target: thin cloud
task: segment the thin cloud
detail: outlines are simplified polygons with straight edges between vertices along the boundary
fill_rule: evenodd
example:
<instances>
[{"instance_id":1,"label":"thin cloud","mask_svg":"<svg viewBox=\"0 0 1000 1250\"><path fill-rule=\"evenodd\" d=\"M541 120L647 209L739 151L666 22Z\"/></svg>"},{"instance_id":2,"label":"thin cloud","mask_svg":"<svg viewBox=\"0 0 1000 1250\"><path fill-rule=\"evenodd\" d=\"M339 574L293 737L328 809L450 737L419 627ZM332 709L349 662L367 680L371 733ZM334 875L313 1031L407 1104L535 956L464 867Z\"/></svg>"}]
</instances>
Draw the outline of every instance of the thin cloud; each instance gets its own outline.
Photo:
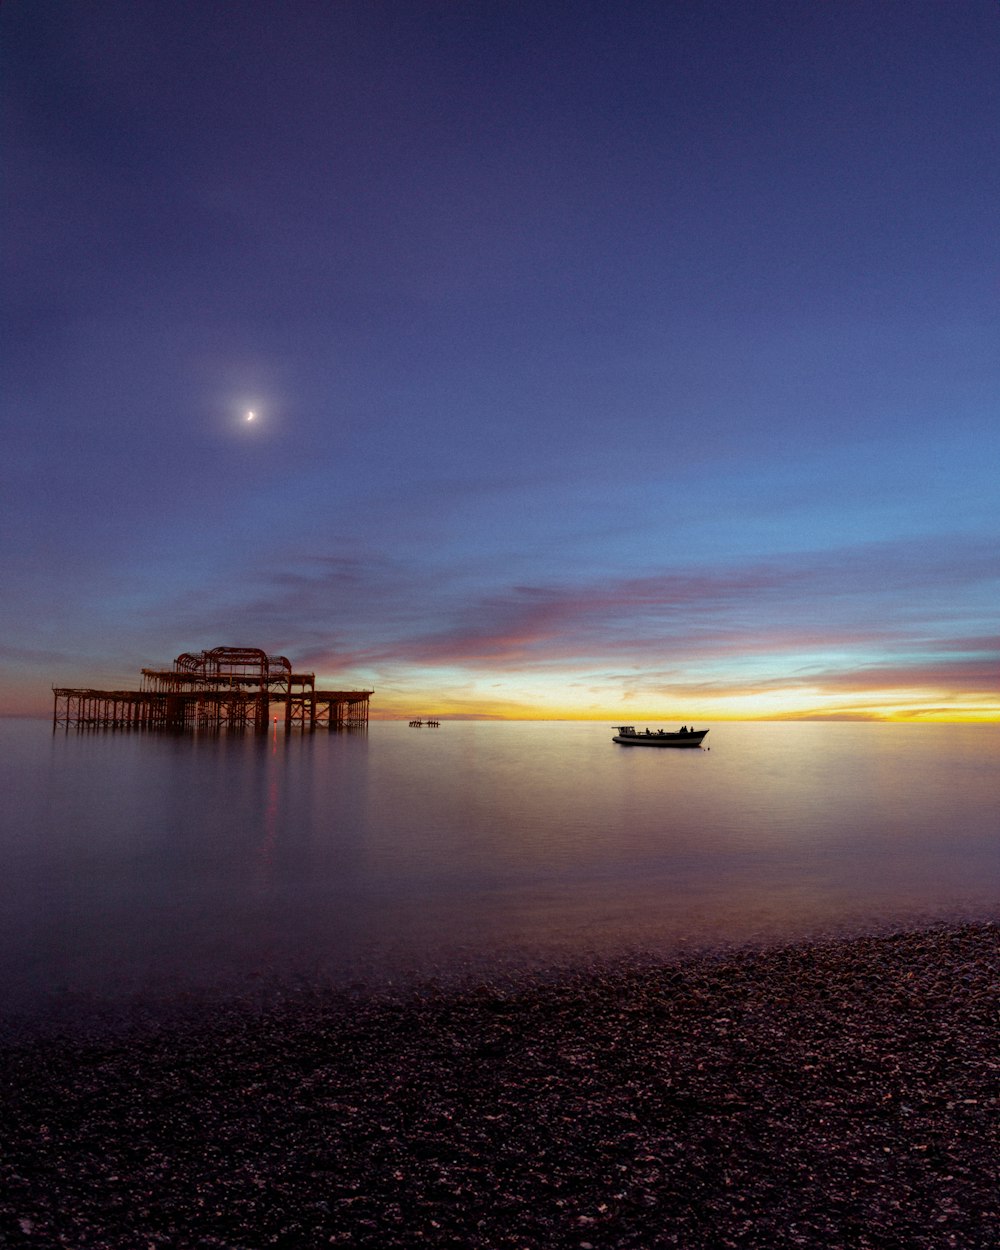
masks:
<instances>
[{"instance_id":1,"label":"thin cloud","mask_svg":"<svg viewBox=\"0 0 1000 1250\"><path fill-rule=\"evenodd\" d=\"M586 682L597 673L596 690L616 687L628 699L664 693L726 697L752 692L817 690L843 694L870 690L941 689L973 694L996 689L1000 637L948 628L950 603L961 588L980 593L1000 576L1000 558L991 544L939 540L933 543L876 543L824 552L797 552L765 561L694 570L681 567L616 578L511 584L506 590L483 590L467 566L423 568L382 551L319 554L261 572L256 593L209 606L193 594L176 606L192 632L184 647L239 637L289 655L297 666L326 674L355 673L396 683L406 671L457 669L474 675L528 673L562 682Z\"/></svg>"}]
</instances>

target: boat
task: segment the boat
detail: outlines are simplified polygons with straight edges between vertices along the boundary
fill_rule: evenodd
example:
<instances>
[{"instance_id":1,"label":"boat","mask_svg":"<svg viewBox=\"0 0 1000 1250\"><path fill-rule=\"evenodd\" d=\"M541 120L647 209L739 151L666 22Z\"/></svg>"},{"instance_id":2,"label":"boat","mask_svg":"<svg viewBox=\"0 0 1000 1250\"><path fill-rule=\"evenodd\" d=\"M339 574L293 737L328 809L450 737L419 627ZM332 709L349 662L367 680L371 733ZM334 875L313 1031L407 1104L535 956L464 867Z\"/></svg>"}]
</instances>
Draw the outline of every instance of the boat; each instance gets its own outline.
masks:
<instances>
[{"instance_id":1,"label":"boat","mask_svg":"<svg viewBox=\"0 0 1000 1250\"><path fill-rule=\"evenodd\" d=\"M651 730L639 731L632 725L616 726L617 732L612 740L617 743L627 746L641 746L687 748L699 747L709 730L698 730L684 726L678 731Z\"/></svg>"}]
</instances>

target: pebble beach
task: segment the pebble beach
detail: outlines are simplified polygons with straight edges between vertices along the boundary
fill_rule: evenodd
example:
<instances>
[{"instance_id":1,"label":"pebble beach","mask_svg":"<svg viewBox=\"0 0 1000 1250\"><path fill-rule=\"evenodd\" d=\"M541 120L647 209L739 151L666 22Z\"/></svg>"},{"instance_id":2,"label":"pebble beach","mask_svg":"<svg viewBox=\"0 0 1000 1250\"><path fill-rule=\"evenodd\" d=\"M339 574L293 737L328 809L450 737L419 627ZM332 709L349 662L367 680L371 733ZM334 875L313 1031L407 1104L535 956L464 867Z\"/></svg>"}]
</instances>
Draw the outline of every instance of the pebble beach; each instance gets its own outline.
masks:
<instances>
[{"instance_id":1,"label":"pebble beach","mask_svg":"<svg viewBox=\"0 0 1000 1250\"><path fill-rule=\"evenodd\" d=\"M0 1245L110 1248L425 1247L611 1250L821 1247L825 1250L994 1250L1000 1240L1000 927L979 922L710 954L658 964L623 961L500 983L410 986L405 992L313 988L106 1029L62 1027L6 1037L3 1046L0 1151Z\"/></svg>"}]
</instances>

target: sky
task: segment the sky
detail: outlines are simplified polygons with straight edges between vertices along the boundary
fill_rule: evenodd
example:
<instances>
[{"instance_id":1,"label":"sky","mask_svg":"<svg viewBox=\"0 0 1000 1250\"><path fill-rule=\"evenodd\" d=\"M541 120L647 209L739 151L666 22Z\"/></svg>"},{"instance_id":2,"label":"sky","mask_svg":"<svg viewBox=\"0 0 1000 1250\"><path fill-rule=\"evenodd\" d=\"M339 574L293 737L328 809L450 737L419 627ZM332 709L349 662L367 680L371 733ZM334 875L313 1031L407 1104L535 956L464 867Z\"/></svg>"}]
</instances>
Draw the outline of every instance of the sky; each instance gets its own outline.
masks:
<instances>
[{"instance_id":1,"label":"sky","mask_svg":"<svg viewBox=\"0 0 1000 1250\"><path fill-rule=\"evenodd\" d=\"M0 6L0 142L4 167L0 499L0 713L51 715L53 686L135 687L139 671L215 645L264 647L333 688L373 688L372 715L712 722L748 718L1000 720L1000 5L992 0L427 0L87 0L8 0Z\"/></svg>"}]
</instances>

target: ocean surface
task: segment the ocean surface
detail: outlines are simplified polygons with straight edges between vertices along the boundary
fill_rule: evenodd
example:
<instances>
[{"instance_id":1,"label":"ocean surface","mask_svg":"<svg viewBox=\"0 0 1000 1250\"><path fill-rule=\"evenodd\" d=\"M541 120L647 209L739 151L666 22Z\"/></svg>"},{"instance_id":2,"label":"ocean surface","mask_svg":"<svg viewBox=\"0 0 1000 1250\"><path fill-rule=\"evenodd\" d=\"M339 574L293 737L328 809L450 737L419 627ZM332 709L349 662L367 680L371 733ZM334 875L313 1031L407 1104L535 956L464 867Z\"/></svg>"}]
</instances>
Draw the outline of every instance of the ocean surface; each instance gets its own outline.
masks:
<instances>
[{"instance_id":1,"label":"ocean surface","mask_svg":"<svg viewBox=\"0 0 1000 1250\"><path fill-rule=\"evenodd\" d=\"M374 721L366 733L225 737L60 730L43 721L0 720L0 991L7 1013L78 1005L271 992L275 986L462 976L567 966L598 957L670 955L688 950L944 920L1000 917L1000 727L832 723L717 724L701 750L619 748L608 724L445 722L437 729Z\"/></svg>"}]
</instances>

